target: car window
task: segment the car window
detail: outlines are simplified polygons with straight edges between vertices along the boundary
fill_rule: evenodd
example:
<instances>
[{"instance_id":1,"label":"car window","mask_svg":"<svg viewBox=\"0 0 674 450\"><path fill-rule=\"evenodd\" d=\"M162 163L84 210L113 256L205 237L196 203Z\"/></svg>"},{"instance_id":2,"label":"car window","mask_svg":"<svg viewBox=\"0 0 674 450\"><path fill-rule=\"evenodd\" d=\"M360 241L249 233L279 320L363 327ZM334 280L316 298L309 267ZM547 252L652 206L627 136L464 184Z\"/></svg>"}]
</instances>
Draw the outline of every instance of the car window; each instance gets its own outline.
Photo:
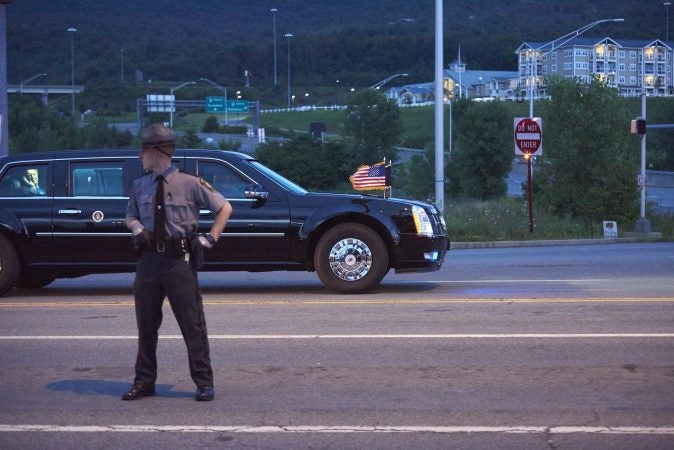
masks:
<instances>
[{"instance_id":1,"label":"car window","mask_svg":"<svg viewBox=\"0 0 674 450\"><path fill-rule=\"evenodd\" d=\"M23 165L10 167L3 175L0 181L0 196L11 197L24 197L45 196L47 192L47 164L33 164L31 165Z\"/></svg>"},{"instance_id":2,"label":"car window","mask_svg":"<svg viewBox=\"0 0 674 450\"><path fill-rule=\"evenodd\" d=\"M246 178L232 168L226 165L212 162L198 161L198 174L207 181L219 192L227 199L243 199L246 186L250 185L251 181Z\"/></svg>"},{"instance_id":3,"label":"car window","mask_svg":"<svg viewBox=\"0 0 674 450\"><path fill-rule=\"evenodd\" d=\"M107 162L100 162L72 163L70 168L71 190L71 196L101 196L105 197L120 196L124 196L123 187L123 162Z\"/></svg>"}]
</instances>

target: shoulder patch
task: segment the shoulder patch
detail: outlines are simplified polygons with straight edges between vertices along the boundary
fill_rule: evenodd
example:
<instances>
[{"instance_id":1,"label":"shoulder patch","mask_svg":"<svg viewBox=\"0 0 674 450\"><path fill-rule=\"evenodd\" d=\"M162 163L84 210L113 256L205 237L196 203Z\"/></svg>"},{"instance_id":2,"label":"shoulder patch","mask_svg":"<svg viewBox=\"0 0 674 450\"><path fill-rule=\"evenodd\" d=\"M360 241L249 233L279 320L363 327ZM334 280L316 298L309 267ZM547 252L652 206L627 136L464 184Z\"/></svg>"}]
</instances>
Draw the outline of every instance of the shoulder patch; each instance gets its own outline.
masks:
<instances>
[{"instance_id":1,"label":"shoulder patch","mask_svg":"<svg viewBox=\"0 0 674 450\"><path fill-rule=\"evenodd\" d=\"M213 186L206 180L202 177L199 177L200 184L212 192L216 191L215 190Z\"/></svg>"}]
</instances>

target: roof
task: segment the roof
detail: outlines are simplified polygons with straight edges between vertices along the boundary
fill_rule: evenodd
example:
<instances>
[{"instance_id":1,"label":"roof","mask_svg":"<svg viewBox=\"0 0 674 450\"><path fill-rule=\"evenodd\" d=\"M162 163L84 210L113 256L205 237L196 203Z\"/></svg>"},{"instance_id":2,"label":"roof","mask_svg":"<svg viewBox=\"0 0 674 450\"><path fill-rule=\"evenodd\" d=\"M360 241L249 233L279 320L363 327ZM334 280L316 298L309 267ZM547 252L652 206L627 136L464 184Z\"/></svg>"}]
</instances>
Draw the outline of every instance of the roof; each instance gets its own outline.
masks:
<instances>
[{"instance_id":1,"label":"roof","mask_svg":"<svg viewBox=\"0 0 674 450\"><path fill-rule=\"evenodd\" d=\"M674 42L668 42L658 39L653 39L635 40L604 37L575 37L565 42L563 39L559 39L560 43L556 43L556 48L562 48L578 46L585 47L590 47L605 43L610 43L625 48L644 48L656 45L674 48ZM533 41L523 43L516 49L515 53L519 53L522 49L547 50L552 50L552 41L544 42L537 42Z\"/></svg>"},{"instance_id":2,"label":"roof","mask_svg":"<svg viewBox=\"0 0 674 450\"><path fill-rule=\"evenodd\" d=\"M516 71L501 71L479 70L467 70L461 73L456 72L450 69L444 70L444 75L446 78L450 78L457 83L460 79L463 86L468 86L484 84L494 80L498 80L518 78L520 74Z\"/></svg>"}]
</instances>

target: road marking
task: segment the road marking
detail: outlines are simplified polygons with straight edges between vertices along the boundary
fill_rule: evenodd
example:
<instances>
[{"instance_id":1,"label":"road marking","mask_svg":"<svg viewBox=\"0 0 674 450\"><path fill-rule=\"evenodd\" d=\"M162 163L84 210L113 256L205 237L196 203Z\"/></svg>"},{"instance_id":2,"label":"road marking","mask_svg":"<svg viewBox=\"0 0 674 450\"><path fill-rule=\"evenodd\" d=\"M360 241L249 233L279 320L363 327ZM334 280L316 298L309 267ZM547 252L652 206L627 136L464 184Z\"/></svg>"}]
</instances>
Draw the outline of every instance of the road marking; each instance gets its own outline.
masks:
<instances>
[{"instance_id":1,"label":"road marking","mask_svg":"<svg viewBox=\"0 0 674 450\"><path fill-rule=\"evenodd\" d=\"M415 280L414 283L438 283L436 284L454 283L458 284L471 283L483 284L484 283L521 283L525 282L529 283L542 282L540 283L571 282L602 282L611 281L607 279L537 279L496 279L492 280ZM399 282L399 284L407 284L404 282Z\"/></svg>"},{"instance_id":2,"label":"road marking","mask_svg":"<svg viewBox=\"0 0 674 450\"><path fill-rule=\"evenodd\" d=\"M656 427L640 426L628 427L546 426L394 426L369 426L349 425L327 426L277 425L259 426L237 425L228 426L208 425L90 425L86 426L68 425L0 424L0 432L63 432L67 433L80 432L104 432L147 433L163 432L186 433L308 433L441 433L445 434L468 433L538 434L594 434L669 435L674 434L674 427Z\"/></svg>"},{"instance_id":3,"label":"road marking","mask_svg":"<svg viewBox=\"0 0 674 450\"><path fill-rule=\"evenodd\" d=\"M355 298L341 299L328 298L324 300L297 300L293 299L283 300L266 300L262 299L250 300L214 300L202 301L206 305L250 306L269 305L333 305L337 304L352 305L380 305L413 304L425 305L432 304L454 304L459 303L482 304L491 304L498 303L505 304L516 303L535 304L558 303L674 303L674 297L633 297L619 298L613 297L599 298L581 298L577 297L559 298L453 298L428 299L414 298L385 299L377 298L375 293L363 298ZM134 306L133 300L108 301L81 301L65 300L61 301L39 302L0 302L0 308L69 307L91 307Z\"/></svg>"},{"instance_id":4,"label":"road marking","mask_svg":"<svg viewBox=\"0 0 674 450\"><path fill-rule=\"evenodd\" d=\"M209 340L286 340L347 339L535 339L550 338L555 339L578 338L594 339L613 338L623 339L632 338L674 338L674 333L521 333L517 334L359 334L355 335L349 334L338 334L324 335L318 334L262 335L209 335ZM137 335L41 335L15 335L0 336L0 341L21 340L122 340L137 339ZM182 340L183 335L160 335L159 339L171 340L175 339Z\"/></svg>"}]
</instances>

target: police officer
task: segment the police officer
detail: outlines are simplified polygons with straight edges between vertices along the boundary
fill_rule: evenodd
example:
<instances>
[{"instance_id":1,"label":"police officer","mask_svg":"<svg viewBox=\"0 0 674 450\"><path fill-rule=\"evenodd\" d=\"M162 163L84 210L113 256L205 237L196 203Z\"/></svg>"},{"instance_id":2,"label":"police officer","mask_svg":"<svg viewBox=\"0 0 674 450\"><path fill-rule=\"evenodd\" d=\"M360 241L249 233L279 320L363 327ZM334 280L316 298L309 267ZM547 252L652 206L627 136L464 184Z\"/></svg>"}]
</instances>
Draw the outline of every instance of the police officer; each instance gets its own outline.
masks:
<instances>
[{"instance_id":1,"label":"police officer","mask_svg":"<svg viewBox=\"0 0 674 450\"><path fill-rule=\"evenodd\" d=\"M162 304L166 295L182 333L188 352L190 374L197 387L195 399L199 401L209 401L214 399L213 375L203 306L197 279L197 271L203 250L213 248L233 211L228 201L204 180L178 171L171 159L175 151L175 139L170 129L160 124L153 124L142 131L142 147L139 158L148 173L134 181L127 208L126 225L132 232L133 246L142 253L137 263L137 271L133 287L138 334L138 346L133 387L123 395L122 400L134 400L154 395L157 370L156 352L159 328L162 321ZM209 209L217 215L208 234L198 234L199 209Z\"/></svg>"}]
</instances>

